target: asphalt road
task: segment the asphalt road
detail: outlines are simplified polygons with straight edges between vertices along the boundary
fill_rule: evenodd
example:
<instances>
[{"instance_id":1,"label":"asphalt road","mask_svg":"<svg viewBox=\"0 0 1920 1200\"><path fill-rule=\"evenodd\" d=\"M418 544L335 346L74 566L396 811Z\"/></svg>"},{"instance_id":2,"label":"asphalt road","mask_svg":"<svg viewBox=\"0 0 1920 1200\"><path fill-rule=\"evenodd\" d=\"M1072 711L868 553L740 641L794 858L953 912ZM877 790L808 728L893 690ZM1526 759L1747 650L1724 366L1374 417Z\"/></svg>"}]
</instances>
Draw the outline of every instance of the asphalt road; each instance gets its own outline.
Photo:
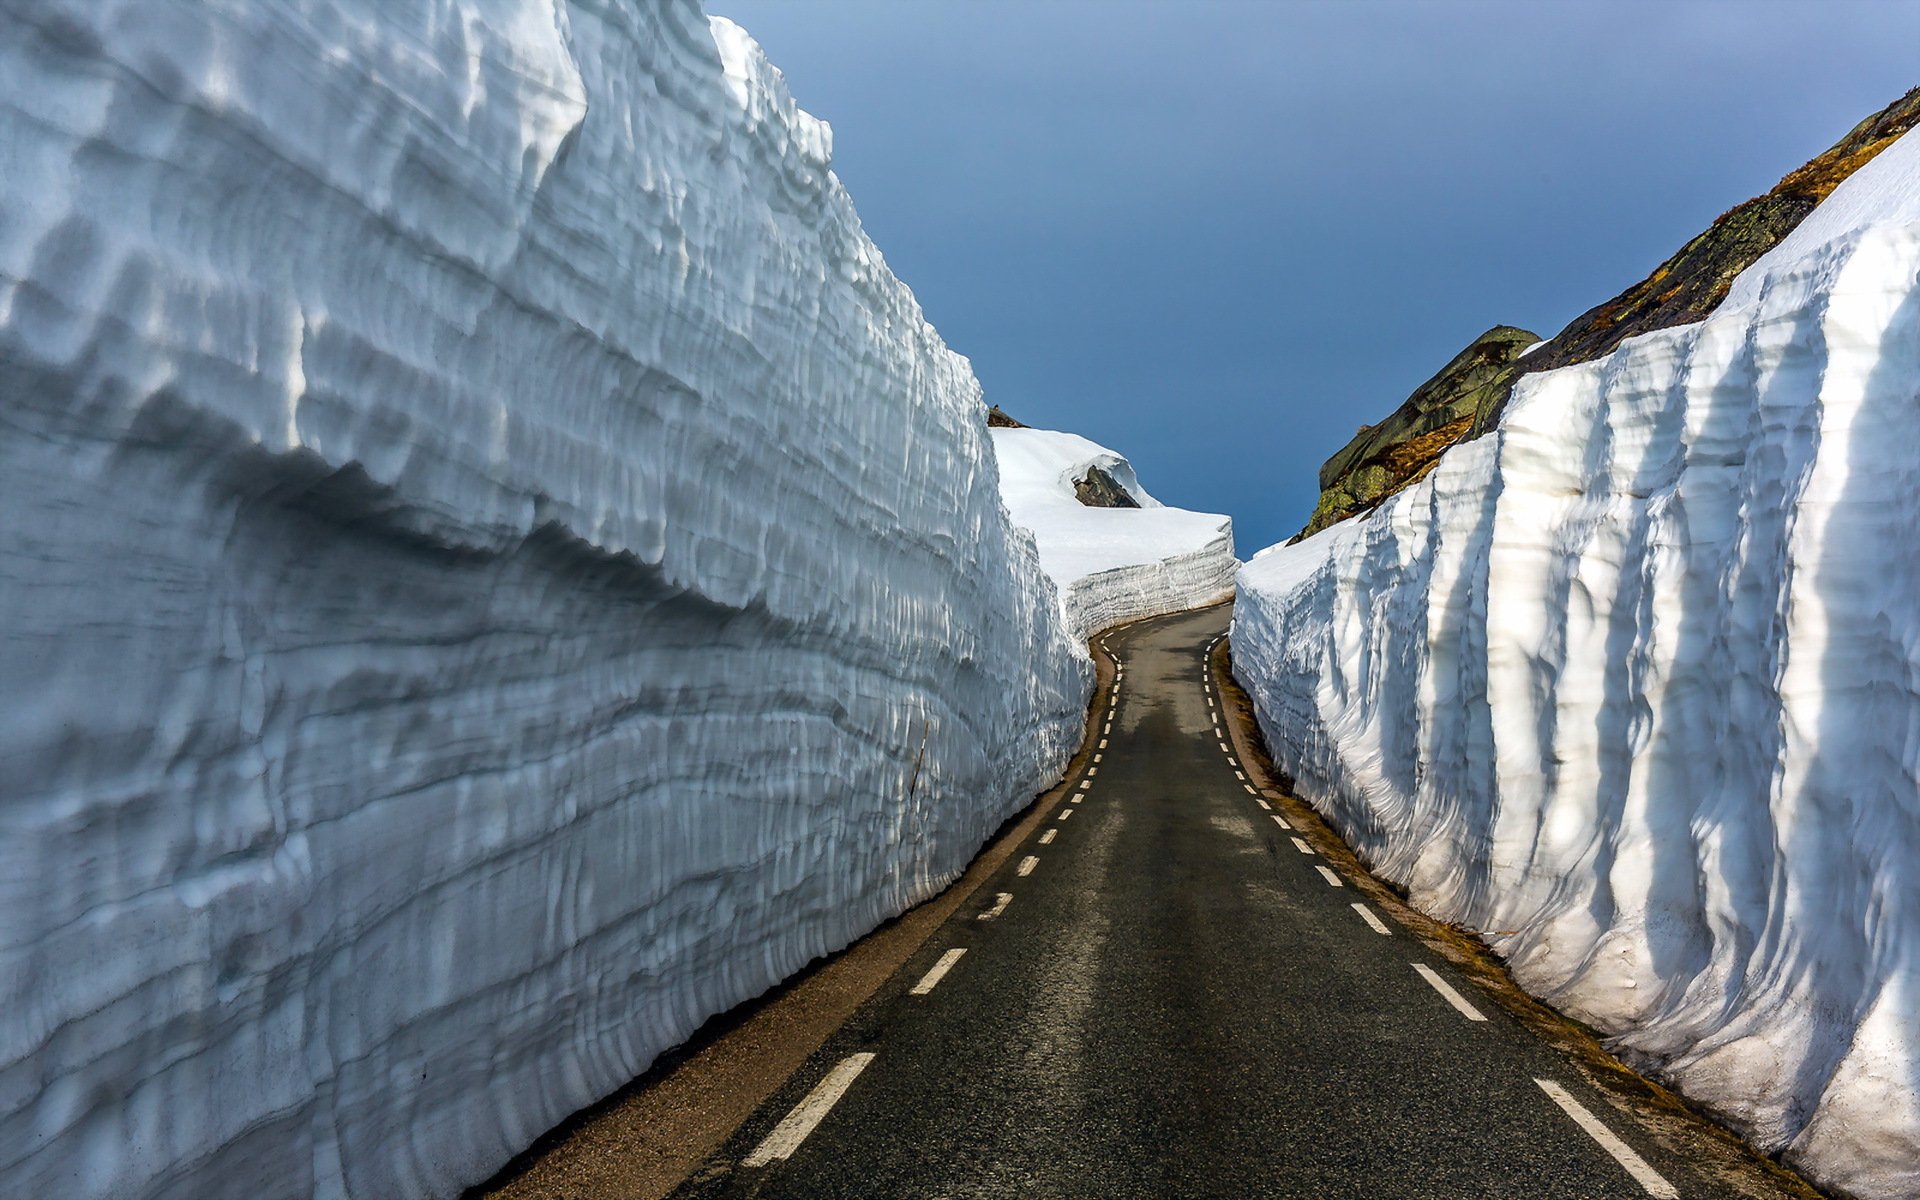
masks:
<instances>
[{"instance_id":1,"label":"asphalt road","mask_svg":"<svg viewBox=\"0 0 1920 1200\"><path fill-rule=\"evenodd\" d=\"M1121 666L1098 750L1073 792L895 974L673 1194L680 1197L1112 1197L1521 1198L1745 1195L1669 1151L1591 1088L1565 1058L1355 888L1344 867L1275 819L1283 812L1253 788L1220 728L1205 653L1231 616L1219 607L1128 627L1107 639Z\"/></svg>"}]
</instances>

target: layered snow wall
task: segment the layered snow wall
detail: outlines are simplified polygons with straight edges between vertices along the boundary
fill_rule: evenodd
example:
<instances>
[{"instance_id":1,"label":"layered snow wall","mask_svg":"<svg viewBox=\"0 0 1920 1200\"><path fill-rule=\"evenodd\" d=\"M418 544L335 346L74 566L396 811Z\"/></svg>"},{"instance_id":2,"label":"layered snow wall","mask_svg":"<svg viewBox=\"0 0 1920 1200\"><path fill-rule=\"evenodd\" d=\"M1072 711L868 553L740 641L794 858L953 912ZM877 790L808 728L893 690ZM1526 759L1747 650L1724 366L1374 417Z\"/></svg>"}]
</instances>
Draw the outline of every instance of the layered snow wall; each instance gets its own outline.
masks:
<instances>
[{"instance_id":1,"label":"layered snow wall","mask_svg":"<svg viewBox=\"0 0 1920 1200\"><path fill-rule=\"evenodd\" d=\"M61 0L0 8L0 678L0 1177L8 1194L69 1197L446 1196L485 1176L561 1118L624 1083L700 1024L952 880L995 826L1055 778L1079 737L1091 682L1027 536L1007 523L970 367L947 349L865 236L829 164L829 130L800 111L746 35L686 3Z\"/></svg>"},{"instance_id":2,"label":"layered snow wall","mask_svg":"<svg viewBox=\"0 0 1920 1200\"><path fill-rule=\"evenodd\" d=\"M1034 535L1041 564L1058 588L1063 614L1076 640L1124 622L1208 605L1231 597L1237 568L1230 517L1166 507L1141 488L1130 463L1119 454L1075 434L1021 427L991 429L1004 501L1013 521ZM1137 508L1092 508L1078 501L1074 484L1095 467L1105 470L1141 506Z\"/></svg>"},{"instance_id":3,"label":"layered snow wall","mask_svg":"<svg viewBox=\"0 0 1920 1200\"><path fill-rule=\"evenodd\" d=\"M1864 1198L1920 1195L1920 555L1920 139L1908 136L1849 179L1787 240L1748 270L1709 320L1631 340L1605 359L1526 378L1497 435L1451 450L1429 479L1367 517L1258 556L1241 572L1233 660L1282 764L1379 873L1406 884L1420 907L1485 933L1523 986L1612 1035L1616 1045L1832 1187Z\"/></svg>"}]
</instances>

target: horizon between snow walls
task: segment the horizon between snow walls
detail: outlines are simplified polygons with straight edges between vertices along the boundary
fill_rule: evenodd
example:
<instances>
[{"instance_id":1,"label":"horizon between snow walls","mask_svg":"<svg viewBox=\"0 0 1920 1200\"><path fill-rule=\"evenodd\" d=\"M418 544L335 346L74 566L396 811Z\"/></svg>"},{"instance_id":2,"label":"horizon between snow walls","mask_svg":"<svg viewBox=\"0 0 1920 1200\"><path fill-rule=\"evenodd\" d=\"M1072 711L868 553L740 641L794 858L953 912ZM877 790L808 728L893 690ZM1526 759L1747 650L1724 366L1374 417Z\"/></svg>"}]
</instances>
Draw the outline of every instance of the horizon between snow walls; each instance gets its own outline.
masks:
<instances>
[{"instance_id":1,"label":"horizon between snow walls","mask_svg":"<svg viewBox=\"0 0 1920 1200\"><path fill-rule=\"evenodd\" d=\"M70 1197L447 1196L486 1176L560 1119L625 1084L700 1024L940 889L1007 817L1055 781L1079 741L1093 677L1027 535L1004 515L977 382L866 238L830 164L830 131L799 110L749 37L688 1L607 6L497 0L452 9L350 1L63 2L0 18L0 373L8 403L1 440L0 669L13 697L0 724L0 1008L0 1175L23 1194Z\"/></svg>"},{"instance_id":2,"label":"horizon between snow walls","mask_svg":"<svg viewBox=\"0 0 1920 1200\"><path fill-rule=\"evenodd\" d=\"M1909 134L1841 184L1788 238L1747 270L1707 320L1631 339L1606 358L1525 378L1496 435L1451 449L1428 478L1367 516L1258 555L1240 572L1232 658L1279 763L1378 873L1407 887L1420 908L1486 936L1526 989L1610 1036L1610 1045L1837 1192L1883 1200L1920 1194L1920 565L1920 467L1911 432L1920 425L1920 140Z\"/></svg>"},{"instance_id":3,"label":"horizon between snow walls","mask_svg":"<svg viewBox=\"0 0 1920 1200\"><path fill-rule=\"evenodd\" d=\"M1163 506L1139 484L1131 464L1122 456L1079 435L1020 426L990 428L1004 503L1015 524L1033 533L1041 565L1054 582L1070 634L1078 644L1103 629L1134 620L1205 606L1231 598L1239 562L1235 559L1231 517ZM1108 474L1138 507L1094 507L1079 500L1075 485L1096 468Z\"/></svg>"}]
</instances>

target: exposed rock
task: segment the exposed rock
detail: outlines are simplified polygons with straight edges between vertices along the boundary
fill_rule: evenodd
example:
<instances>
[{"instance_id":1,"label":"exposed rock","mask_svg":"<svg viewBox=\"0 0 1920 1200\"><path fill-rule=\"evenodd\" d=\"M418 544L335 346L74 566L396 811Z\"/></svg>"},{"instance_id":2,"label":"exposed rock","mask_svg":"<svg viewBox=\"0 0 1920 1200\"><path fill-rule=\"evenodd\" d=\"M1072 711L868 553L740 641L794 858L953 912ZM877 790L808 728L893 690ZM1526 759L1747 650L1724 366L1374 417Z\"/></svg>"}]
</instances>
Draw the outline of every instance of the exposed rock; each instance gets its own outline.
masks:
<instances>
[{"instance_id":1,"label":"exposed rock","mask_svg":"<svg viewBox=\"0 0 1920 1200\"><path fill-rule=\"evenodd\" d=\"M1109 473L1098 466L1089 466L1085 476L1075 480L1074 489L1076 498L1085 506L1100 508L1141 508L1139 502Z\"/></svg>"},{"instance_id":2,"label":"exposed rock","mask_svg":"<svg viewBox=\"0 0 1920 1200\"><path fill-rule=\"evenodd\" d=\"M1025 424L1012 417L996 405L990 405L987 414L987 424L989 428L1029 428Z\"/></svg>"},{"instance_id":3,"label":"exposed rock","mask_svg":"<svg viewBox=\"0 0 1920 1200\"><path fill-rule=\"evenodd\" d=\"M1463 423L1460 403L1444 421L1412 409L1421 396L1459 370L1484 340L1510 327L1499 327L1478 339L1379 426L1365 427L1320 472L1321 496L1310 521L1294 541L1371 507L1424 476L1445 449L1494 428L1516 381L1521 375L1593 360L1610 352L1627 338L1703 319L1722 301L1735 277L1789 234L1835 187L1920 121L1919 87L1856 126L1834 146L1782 179L1771 191L1728 210L1639 283L1580 316L1533 353L1501 365L1472 384L1474 402Z\"/></svg>"},{"instance_id":4,"label":"exposed rock","mask_svg":"<svg viewBox=\"0 0 1920 1200\"><path fill-rule=\"evenodd\" d=\"M1521 353L1540 341L1539 335L1512 326L1498 326L1483 333L1435 375L1417 388L1389 418L1376 425L1363 425L1348 444L1326 461L1320 472L1321 498L1311 519L1296 541L1347 517L1370 509L1388 496L1427 475L1443 451L1466 435L1481 411L1504 400Z\"/></svg>"}]
</instances>

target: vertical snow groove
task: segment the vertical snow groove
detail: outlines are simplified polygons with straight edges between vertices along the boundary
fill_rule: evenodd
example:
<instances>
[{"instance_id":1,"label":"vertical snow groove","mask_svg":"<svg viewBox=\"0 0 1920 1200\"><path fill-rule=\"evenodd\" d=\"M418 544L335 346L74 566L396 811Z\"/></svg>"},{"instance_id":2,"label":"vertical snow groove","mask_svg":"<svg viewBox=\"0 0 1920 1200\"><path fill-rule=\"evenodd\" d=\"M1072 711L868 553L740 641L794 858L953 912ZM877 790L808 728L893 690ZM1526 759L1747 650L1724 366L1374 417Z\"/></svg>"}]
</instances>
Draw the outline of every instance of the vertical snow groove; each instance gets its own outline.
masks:
<instances>
[{"instance_id":1,"label":"vertical snow groove","mask_svg":"<svg viewBox=\"0 0 1920 1200\"><path fill-rule=\"evenodd\" d=\"M1406 884L1422 908L1488 934L1525 987L1613 1036L1616 1045L1835 1189L1878 1199L1920 1191L1920 727L1920 572L1909 549L1920 534L1920 472L1909 435L1920 415L1920 145L1907 138L1836 193L1787 252L1764 258L1735 290L1745 301L1696 325L1632 339L1607 358L1524 380L1496 436L1451 450L1428 479L1367 517L1257 556L1240 574L1233 660L1283 765L1380 873Z\"/></svg>"}]
</instances>

